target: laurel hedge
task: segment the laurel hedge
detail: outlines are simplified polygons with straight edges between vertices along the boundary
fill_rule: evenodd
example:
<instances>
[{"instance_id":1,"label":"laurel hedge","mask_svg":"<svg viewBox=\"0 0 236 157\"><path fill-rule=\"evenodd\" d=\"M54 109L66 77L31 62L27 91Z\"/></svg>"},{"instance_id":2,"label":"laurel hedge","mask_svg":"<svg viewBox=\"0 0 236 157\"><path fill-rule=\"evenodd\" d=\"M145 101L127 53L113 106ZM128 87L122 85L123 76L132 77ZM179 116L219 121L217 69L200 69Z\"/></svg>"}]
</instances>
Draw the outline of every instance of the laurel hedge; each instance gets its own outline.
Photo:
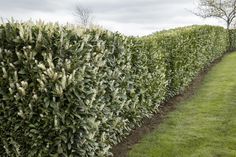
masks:
<instances>
[{"instance_id":1,"label":"laurel hedge","mask_svg":"<svg viewBox=\"0 0 236 157\"><path fill-rule=\"evenodd\" d=\"M198 73L201 70L208 65L217 58L221 56L226 51L229 44L228 38L227 31L220 27L206 26L190 26L192 27L187 27L166 31L149 36L148 38L152 38L155 42L156 39L156 44L161 51L167 55L166 59L168 86L167 97L171 97L182 92L189 84Z\"/></svg>"},{"instance_id":2,"label":"laurel hedge","mask_svg":"<svg viewBox=\"0 0 236 157\"><path fill-rule=\"evenodd\" d=\"M120 34L98 29L84 29L73 26L61 26L57 24L31 23L22 23L12 22L0 24L0 122L0 155L5 156L20 156L25 157L38 156L89 157L98 156L102 157L111 155L110 148L130 133L131 129L140 124L143 117L149 117L158 110L159 104L171 97L180 93L189 84L199 71L225 52L229 43L226 30L220 27L210 26L195 26L182 28L156 33L149 36L139 38L135 37L127 37Z\"/></svg>"},{"instance_id":3,"label":"laurel hedge","mask_svg":"<svg viewBox=\"0 0 236 157\"><path fill-rule=\"evenodd\" d=\"M230 42L230 51L232 51L236 50L236 29L231 29L229 30Z\"/></svg>"}]
</instances>

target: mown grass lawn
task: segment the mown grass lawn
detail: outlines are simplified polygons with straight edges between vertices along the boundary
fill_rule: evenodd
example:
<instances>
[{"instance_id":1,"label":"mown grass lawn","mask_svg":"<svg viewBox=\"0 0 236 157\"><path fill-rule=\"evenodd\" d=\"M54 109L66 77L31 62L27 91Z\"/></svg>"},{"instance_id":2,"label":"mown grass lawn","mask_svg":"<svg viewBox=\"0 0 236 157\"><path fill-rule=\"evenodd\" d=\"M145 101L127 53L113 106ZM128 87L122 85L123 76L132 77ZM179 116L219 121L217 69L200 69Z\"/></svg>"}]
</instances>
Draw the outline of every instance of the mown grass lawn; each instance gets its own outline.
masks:
<instances>
[{"instance_id":1,"label":"mown grass lawn","mask_svg":"<svg viewBox=\"0 0 236 157\"><path fill-rule=\"evenodd\" d=\"M129 153L129 157L236 157L236 52L235 52L228 55L208 73L199 89L193 97L178 105L176 110L168 114L168 115L162 124L153 132L142 139L139 144L135 145Z\"/></svg>"}]
</instances>

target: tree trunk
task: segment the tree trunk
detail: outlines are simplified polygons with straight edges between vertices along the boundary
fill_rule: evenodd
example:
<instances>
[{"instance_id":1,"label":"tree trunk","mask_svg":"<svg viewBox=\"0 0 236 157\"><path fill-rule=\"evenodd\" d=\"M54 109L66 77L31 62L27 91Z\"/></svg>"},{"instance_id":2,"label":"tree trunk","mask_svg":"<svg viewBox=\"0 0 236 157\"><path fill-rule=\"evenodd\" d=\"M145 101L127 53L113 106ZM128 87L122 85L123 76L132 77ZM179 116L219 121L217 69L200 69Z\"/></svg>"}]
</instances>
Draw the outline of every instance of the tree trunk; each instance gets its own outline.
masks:
<instances>
[{"instance_id":1,"label":"tree trunk","mask_svg":"<svg viewBox=\"0 0 236 157\"><path fill-rule=\"evenodd\" d=\"M228 19L227 24L227 30L231 29L230 28L230 23Z\"/></svg>"},{"instance_id":2,"label":"tree trunk","mask_svg":"<svg viewBox=\"0 0 236 157\"><path fill-rule=\"evenodd\" d=\"M232 45L230 31L230 23L228 19L227 24L227 32L228 36L229 46L227 51L231 51L231 50L232 46L231 48Z\"/></svg>"}]
</instances>

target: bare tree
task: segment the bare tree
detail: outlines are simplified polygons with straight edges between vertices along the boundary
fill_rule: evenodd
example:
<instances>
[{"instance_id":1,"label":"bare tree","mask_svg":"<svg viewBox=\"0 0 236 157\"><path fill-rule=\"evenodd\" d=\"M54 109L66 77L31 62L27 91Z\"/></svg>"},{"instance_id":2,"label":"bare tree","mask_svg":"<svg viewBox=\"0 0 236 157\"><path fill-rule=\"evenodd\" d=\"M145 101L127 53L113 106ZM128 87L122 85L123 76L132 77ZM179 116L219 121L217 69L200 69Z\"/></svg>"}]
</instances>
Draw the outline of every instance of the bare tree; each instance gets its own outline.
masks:
<instances>
[{"instance_id":1,"label":"bare tree","mask_svg":"<svg viewBox=\"0 0 236 157\"><path fill-rule=\"evenodd\" d=\"M92 20L92 15L90 14L92 14L91 10L90 10L87 8L85 8L80 5L76 5L75 16L78 17L78 20L81 25L85 27L87 27L91 24Z\"/></svg>"},{"instance_id":2,"label":"bare tree","mask_svg":"<svg viewBox=\"0 0 236 157\"><path fill-rule=\"evenodd\" d=\"M199 0L198 7L198 12L193 14L205 18L213 17L221 19L225 21L227 25L227 29L230 29L230 27L232 23L236 16L236 0Z\"/></svg>"}]
</instances>

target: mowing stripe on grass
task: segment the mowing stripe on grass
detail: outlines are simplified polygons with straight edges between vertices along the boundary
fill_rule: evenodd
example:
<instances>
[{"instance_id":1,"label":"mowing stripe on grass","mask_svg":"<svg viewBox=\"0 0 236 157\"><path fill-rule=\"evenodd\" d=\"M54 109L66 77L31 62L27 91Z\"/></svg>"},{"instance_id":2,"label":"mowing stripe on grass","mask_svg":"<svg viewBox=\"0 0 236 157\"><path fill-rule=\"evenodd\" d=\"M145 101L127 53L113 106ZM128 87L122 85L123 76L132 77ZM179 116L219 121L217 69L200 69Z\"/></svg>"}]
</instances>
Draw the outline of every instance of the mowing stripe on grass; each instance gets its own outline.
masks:
<instances>
[{"instance_id":1,"label":"mowing stripe on grass","mask_svg":"<svg viewBox=\"0 0 236 157\"><path fill-rule=\"evenodd\" d=\"M207 75L194 96L178 105L176 110L168 114L168 115L162 124L153 132L142 139L139 144L135 145L129 153L129 157L236 157L236 51L224 57L222 61L214 67L212 69Z\"/></svg>"}]
</instances>

